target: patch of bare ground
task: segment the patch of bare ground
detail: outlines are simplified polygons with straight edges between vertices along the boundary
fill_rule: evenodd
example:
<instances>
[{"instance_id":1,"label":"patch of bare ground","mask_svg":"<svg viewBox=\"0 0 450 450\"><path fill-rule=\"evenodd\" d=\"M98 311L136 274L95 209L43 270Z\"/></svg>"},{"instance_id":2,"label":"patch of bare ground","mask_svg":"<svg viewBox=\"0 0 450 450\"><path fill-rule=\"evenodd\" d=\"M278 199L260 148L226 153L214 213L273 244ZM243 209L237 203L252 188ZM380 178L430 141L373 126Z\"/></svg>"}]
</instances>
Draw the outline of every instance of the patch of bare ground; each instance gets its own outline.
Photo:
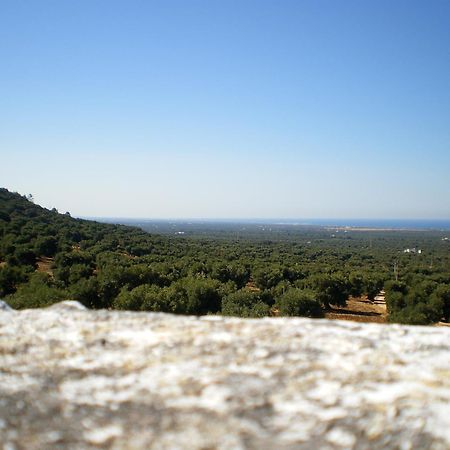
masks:
<instances>
[{"instance_id":1,"label":"patch of bare ground","mask_svg":"<svg viewBox=\"0 0 450 450\"><path fill-rule=\"evenodd\" d=\"M383 299L372 301L369 300L365 297L350 297L345 307L339 307L333 308L325 314L325 317L329 319L347 320L359 322L386 323L387 321L387 316L386 305Z\"/></svg>"},{"instance_id":2,"label":"patch of bare ground","mask_svg":"<svg viewBox=\"0 0 450 450\"><path fill-rule=\"evenodd\" d=\"M53 277L52 265L54 260L53 258L46 257L42 256L44 257L39 257L37 260L37 267L36 271L46 273Z\"/></svg>"},{"instance_id":3,"label":"patch of bare ground","mask_svg":"<svg viewBox=\"0 0 450 450\"><path fill-rule=\"evenodd\" d=\"M126 252L122 252L119 254L129 259L136 259L136 256L130 254Z\"/></svg>"},{"instance_id":4,"label":"patch of bare ground","mask_svg":"<svg viewBox=\"0 0 450 450\"><path fill-rule=\"evenodd\" d=\"M253 292L260 292L261 290L261 289L257 287L254 281L250 279L245 286L245 290L246 289Z\"/></svg>"}]
</instances>

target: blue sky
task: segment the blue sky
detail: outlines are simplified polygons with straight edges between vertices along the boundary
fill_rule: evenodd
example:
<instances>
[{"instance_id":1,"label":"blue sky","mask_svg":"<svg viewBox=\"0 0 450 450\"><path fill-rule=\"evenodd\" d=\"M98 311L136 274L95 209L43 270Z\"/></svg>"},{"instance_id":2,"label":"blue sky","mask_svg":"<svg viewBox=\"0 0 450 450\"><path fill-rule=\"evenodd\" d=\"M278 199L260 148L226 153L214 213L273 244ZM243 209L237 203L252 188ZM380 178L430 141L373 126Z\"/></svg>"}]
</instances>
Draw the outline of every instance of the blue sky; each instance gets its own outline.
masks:
<instances>
[{"instance_id":1,"label":"blue sky","mask_svg":"<svg viewBox=\"0 0 450 450\"><path fill-rule=\"evenodd\" d=\"M0 185L12 190L33 194L38 203L80 216L215 218L346 218L450 218L450 1L414 1L322 1L209 0L205 1L44 1L0 0Z\"/></svg>"}]
</instances>

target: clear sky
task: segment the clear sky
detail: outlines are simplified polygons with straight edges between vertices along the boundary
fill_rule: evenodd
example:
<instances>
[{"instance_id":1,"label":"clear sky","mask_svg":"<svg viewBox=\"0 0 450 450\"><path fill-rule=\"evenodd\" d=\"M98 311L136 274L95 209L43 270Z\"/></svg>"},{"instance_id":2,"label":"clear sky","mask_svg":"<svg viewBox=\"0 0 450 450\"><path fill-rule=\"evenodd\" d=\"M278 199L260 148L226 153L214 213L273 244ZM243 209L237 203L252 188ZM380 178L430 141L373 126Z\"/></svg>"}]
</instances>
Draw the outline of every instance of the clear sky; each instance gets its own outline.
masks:
<instances>
[{"instance_id":1,"label":"clear sky","mask_svg":"<svg viewBox=\"0 0 450 450\"><path fill-rule=\"evenodd\" d=\"M32 193L39 204L82 216L201 218L450 218L450 0L310 0L266 0L50 1L0 0L0 185L21 193Z\"/></svg>"}]
</instances>

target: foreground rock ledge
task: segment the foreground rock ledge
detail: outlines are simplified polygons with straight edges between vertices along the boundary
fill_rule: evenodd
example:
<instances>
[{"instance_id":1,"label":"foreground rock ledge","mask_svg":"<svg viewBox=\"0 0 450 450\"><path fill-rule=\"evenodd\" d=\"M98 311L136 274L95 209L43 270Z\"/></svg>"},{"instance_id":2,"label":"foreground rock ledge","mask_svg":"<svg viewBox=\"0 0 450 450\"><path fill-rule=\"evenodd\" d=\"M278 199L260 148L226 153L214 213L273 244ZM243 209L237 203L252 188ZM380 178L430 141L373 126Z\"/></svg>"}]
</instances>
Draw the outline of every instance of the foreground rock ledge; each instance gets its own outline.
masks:
<instances>
[{"instance_id":1,"label":"foreground rock ledge","mask_svg":"<svg viewBox=\"0 0 450 450\"><path fill-rule=\"evenodd\" d=\"M425 448L442 449L450 447L450 329L391 326L310 319L272 319L250 320L215 317L189 317L160 314L84 310L69 302L42 310L0 311L0 442L5 450L63 448L172 449L300 449L323 448L338 449Z\"/></svg>"}]
</instances>

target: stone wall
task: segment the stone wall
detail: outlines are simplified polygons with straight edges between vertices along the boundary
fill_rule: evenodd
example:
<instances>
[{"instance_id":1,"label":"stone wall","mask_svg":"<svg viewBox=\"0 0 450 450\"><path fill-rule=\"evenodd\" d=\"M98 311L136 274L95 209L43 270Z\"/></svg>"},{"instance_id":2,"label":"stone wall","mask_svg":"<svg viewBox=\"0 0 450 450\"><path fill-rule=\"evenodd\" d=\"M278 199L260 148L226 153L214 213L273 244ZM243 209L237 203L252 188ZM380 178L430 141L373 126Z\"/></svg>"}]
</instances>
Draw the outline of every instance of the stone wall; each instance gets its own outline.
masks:
<instances>
[{"instance_id":1,"label":"stone wall","mask_svg":"<svg viewBox=\"0 0 450 450\"><path fill-rule=\"evenodd\" d=\"M200 318L161 314L85 310L76 302L64 302L47 309L16 311L0 308L0 442L4 450L23 449L79 449L102 448L125 449L348 449L417 448L448 449L450 445L450 328L393 326L295 318L239 319L210 316Z\"/></svg>"}]
</instances>

